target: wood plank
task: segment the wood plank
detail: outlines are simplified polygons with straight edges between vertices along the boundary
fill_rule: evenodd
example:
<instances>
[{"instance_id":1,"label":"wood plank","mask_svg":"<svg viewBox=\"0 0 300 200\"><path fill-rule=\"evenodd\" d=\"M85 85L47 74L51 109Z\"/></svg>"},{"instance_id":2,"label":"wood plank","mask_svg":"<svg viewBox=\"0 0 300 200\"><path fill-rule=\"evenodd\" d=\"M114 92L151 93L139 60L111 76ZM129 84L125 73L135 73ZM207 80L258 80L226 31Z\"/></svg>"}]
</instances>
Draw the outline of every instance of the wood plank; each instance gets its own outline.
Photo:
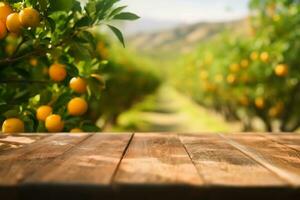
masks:
<instances>
[{"instance_id":1,"label":"wood plank","mask_svg":"<svg viewBox=\"0 0 300 200\"><path fill-rule=\"evenodd\" d=\"M20 134L16 135L0 134L0 154L4 152L5 151L21 148L27 145L42 139L48 136L47 134Z\"/></svg>"},{"instance_id":2,"label":"wood plank","mask_svg":"<svg viewBox=\"0 0 300 200\"><path fill-rule=\"evenodd\" d=\"M132 134L95 134L67 153L59 157L25 180L24 183L53 183L90 184L98 184L106 185L110 184L112 178L126 148L131 138Z\"/></svg>"},{"instance_id":3,"label":"wood plank","mask_svg":"<svg viewBox=\"0 0 300 200\"><path fill-rule=\"evenodd\" d=\"M271 134L264 134L263 136L276 142L287 146L300 152L300 135L292 134L275 134L277 135Z\"/></svg>"},{"instance_id":4,"label":"wood plank","mask_svg":"<svg viewBox=\"0 0 300 200\"><path fill-rule=\"evenodd\" d=\"M203 183L190 159L183 146L176 135L149 134L136 134L131 143L126 154L123 159L115 179L115 183L124 183L135 184L139 183L150 184L179 184L200 185Z\"/></svg>"},{"instance_id":5,"label":"wood plank","mask_svg":"<svg viewBox=\"0 0 300 200\"><path fill-rule=\"evenodd\" d=\"M298 187L300 186L300 153L286 146L273 141L264 137L260 135L250 134L252 135L246 134L248 135L222 135L222 137L226 138L228 142L233 146L238 149L242 152L251 157L259 163L280 177L288 182L292 185Z\"/></svg>"},{"instance_id":6,"label":"wood plank","mask_svg":"<svg viewBox=\"0 0 300 200\"><path fill-rule=\"evenodd\" d=\"M181 135L180 138L182 142L185 146L197 168L198 171L202 176L208 185L237 186L243 187L244 186L272 186L287 185L287 182L282 180L265 168L258 164L258 163L227 143L224 139L217 135L210 134L208 135L195 135L193 136Z\"/></svg>"},{"instance_id":7,"label":"wood plank","mask_svg":"<svg viewBox=\"0 0 300 200\"><path fill-rule=\"evenodd\" d=\"M111 184L112 179L133 134L96 134L86 140L64 155L59 157L26 179L21 186L21 195L22 199L28 199L32 200L37 199L49 199L53 200L60 199L114 199L114 193Z\"/></svg>"},{"instance_id":8,"label":"wood plank","mask_svg":"<svg viewBox=\"0 0 300 200\"><path fill-rule=\"evenodd\" d=\"M176 134L158 134L147 133L143 134L135 134L135 135L122 161L113 183L117 189L119 199L165 199L194 199L202 197L205 195L197 186L203 185L203 181L197 172L182 144Z\"/></svg>"},{"instance_id":9,"label":"wood plank","mask_svg":"<svg viewBox=\"0 0 300 200\"><path fill-rule=\"evenodd\" d=\"M12 151L6 152L0 154L0 186L11 186L16 184L24 179L29 175L35 172L46 164L50 162L55 158L61 155L82 141L90 135L86 134L75 134L71 135L65 134L57 134L43 139L30 145L23 148Z\"/></svg>"}]
</instances>

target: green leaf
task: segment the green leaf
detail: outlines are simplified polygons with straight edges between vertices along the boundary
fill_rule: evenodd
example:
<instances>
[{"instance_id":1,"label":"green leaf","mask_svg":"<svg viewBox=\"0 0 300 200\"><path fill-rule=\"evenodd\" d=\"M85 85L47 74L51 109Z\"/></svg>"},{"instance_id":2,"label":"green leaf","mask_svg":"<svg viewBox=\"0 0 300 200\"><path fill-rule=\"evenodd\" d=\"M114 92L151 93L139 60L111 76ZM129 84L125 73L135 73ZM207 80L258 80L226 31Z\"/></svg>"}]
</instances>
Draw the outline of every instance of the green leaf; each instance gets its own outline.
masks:
<instances>
[{"instance_id":1,"label":"green leaf","mask_svg":"<svg viewBox=\"0 0 300 200\"><path fill-rule=\"evenodd\" d=\"M122 6L120 7L119 7L113 10L109 15L109 17L111 17L115 16L115 15L120 13L120 12L126 8L128 7L126 6Z\"/></svg>"},{"instance_id":2,"label":"green leaf","mask_svg":"<svg viewBox=\"0 0 300 200\"><path fill-rule=\"evenodd\" d=\"M128 12L125 12L118 14L113 17L113 19L122 20L136 20L140 18L140 17L133 13Z\"/></svg>"},{"instance_id":3,"label":"green leaf","mask_svg":"<svg viewBox=\"0 0 300 200\"><path fill-rule=\"evenodd\" d=\"M52 11L70 11L72 9L74 2L74 0L51 0L50 3L50 7Z\"/></svg>"},{"instance_id":4,"label":"green leaf","mask_svg":"<svg viewBox=\"0 0 300 200\"><path fill-rule=\"evenodd\" d=\"M54 32L56 27L56 23L55 22L52 18L48 17L46 17L46 19L47 23L50 28L51 32Z\"/></svg>"},{"instance_id":5,"label":"green leaf","mask_svg":"<svg viewBox=\"0 0 300 200\"><path fill-rule=\"evenodd\" d=\"M123 35L121 31L117 28L111 25L107 25L113 32L121 43L122 43L122 44L125 49L125 44Z\"/></svg>"},{"instance_id":6,"label":"green leaf","mask_svg":"<svg viewBox=\"0 0 300 200\"><path fill-rule=\"evenodd\" d=\"M47 5L49 4L48 0L38 0L39 4L39 7L42 12L45 12L47 9Z\"/></svg>"},{"instance_id":7,"label":"green leaf","mask_svg":"<svg viewBox=\"0 0 300 200\"><path fill-rule=\"evenodd\" d=\"M81 27L88 26L92 23L92 19L90 17L86 16L84 16L84 17L77 21L75 25L77 27Z\"/></svg>"}]
</instances>

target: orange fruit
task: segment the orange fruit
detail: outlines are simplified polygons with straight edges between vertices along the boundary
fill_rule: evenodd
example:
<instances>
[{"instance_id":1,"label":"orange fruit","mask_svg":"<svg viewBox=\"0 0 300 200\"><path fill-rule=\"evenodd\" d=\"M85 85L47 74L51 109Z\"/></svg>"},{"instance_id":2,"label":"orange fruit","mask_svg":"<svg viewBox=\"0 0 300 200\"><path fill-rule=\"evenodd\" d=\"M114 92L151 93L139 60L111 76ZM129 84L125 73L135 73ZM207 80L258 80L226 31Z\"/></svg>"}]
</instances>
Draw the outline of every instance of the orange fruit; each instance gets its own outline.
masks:
<instances>
[{"instance_id":1,"label":"orange fruit","mask_svg":"<svg viewBox=\"0 0 300 200\"><path fill-rule=\"evenodd\" d=\"M36 118L40 121L45 121L47 117L51 115L53 110L52 107L45 105L43 106L41 106L37 109L36 114Z\"/></svg>"},{"instance_id":2,"label":"orange fruit","mask_svg":"<svg viewBox=\"0 0 300 200\"><path fill-rule=\"evenodd\" d=\"M68 106L68 113L73 116L80 116L86 113L88 109L88 105L87 103L84 99L77 97L69 101Z\"/></svg>"},{"instance_id":3,"label":"orange fruit","mask_svg":"<svg viewBox=\"0 0 300 200\"><path fill-rule=\"evenodd\" d=\"M19 13L21 24L25 27L37 27L39 25L40 21L40 15L38 11L33 8L25 8Z\"/></svg>"},{"instance_id":4,"label":"orange fruit","mask_svg":"<svg viewBox=\"0 0 300 200\"><path fill-rule=\"evenodd\" d=\"M256 53L255 51L251 53L250 57L253 61L257 60L259 56L257 52Z\"/></svg>"},{"instance_id":5,"label":"orange fruit","mask_svg":"<svg viewBox=\"0 0 300 200\"><path fill-rule=\"evenodd\" d=\"M36 67L38 64L38 60L35 58L31 58L29 62L31 66Z\"/></svg>"},{"instance_id":6,"label":"orange fruit","mask_svg":"<svg viewBox=\"0 0 300 200\"><path fill-rule=\"evenodd\" d=\"M284 76L288 75L289 69L288 71L288 66L284 64L280 64L276 66L275 70L275 74L280 77L284 77Z\"/></svg>"},{"instance_id":7,"label":"orange fruit","mask_svg":"<svg viewBox=\"0 0 300 200\"><path fill-rule=\"evenodd\" d=\"M1 21L5 24L6 22L6 18L7 20L8 15L10 15L13 11L9 5L2 2L0 2L0 21Z\"/></svg>"},{"instance_id":8,"label":"orange fruit","mask_svg":"<svg viewBox=\"0 0 300 200\"><path fill-rule=\"evenodd\" d=\"M53 114L54 115L51 115L46 118L45 125L46 129L50 132L60 132L62 131L64 127L64 123L61 118L61 116Z\"/></svg>"},{"instance_id":9,"label":"orange fruit","mask_svg":"<svg viewBox=\"0 0 300 200\"><path fill-rule=\"evenodd\" d=\"M243 68L247 68L249 66L249 62L248 59L243 59L241 62L241 67Z\"/></svg>"},{"instance_id":10,"label":"orange fruit","mask_svg":"<svg viewBox=\"0 0 300 200\"><path fill-rule=\"evenodd\" d=\"M227 82L230 84L232 84L236 82L236 76L233 74L229 74L227 77Z\"/></svg>"},{"instance_id":11,"label":"orange fruit","mask_svg":"<svg viewBox=\"0 0 300 200\"><path fill-rule=\"evenodd\" d=\"M207 80L209 76L208 72L205 70L203 70L200 72L200 76L201 80Z\"/></svg>"},{"instance_id":12,"label":"orange fruit","mask_svg":"<svg viewBox=\"0 0 300 200\"><path fill-rule=\"evenodd\" d=\"M0 23L0 40L5 38L7 34L7 30L5 25L1 20Z\"/></svg>"},{"instance_id":13,"label":"orange fruit","mask_svg":"<svg viewBox=\"0 0 300 200\"><path fill-rule=\"evenodd\" d=\"M50 66L49 71L49 75L52 80L58 82L62 81L66 78L67 74L67 72L65 68L65 65L59 64L54 64Z\"/></svg>"},{"instance_id":14,"label":"orange fruit","mask_svg":"<svg viewBox=\"0 0 300 200\"><path fill-rule=\"evenodd\" d=\"M15 53L16 47L14 44L8 43L10 44L8 44L5 46L5 50L6 54L10 56L13 55L14 51Z\"/></svg>"},{"instance_id":15,"label":"orange fruit","mask_svg":"<svg viewBox=\"0 0 300 200\"><path fill-rule=\"evenodd\" d=\"M262 53L261 53L260 57L261 61L266 62L264 63L268 62L270 57L268 52L264 52Z\"/></svg>"},{"instance_id":16,"label":"orange fruit","mask_svg":"<svg viewBox=\"0 0 300 200\"><path fill-rule=\"evenodd\" d=\"M265 100L261 97L259 97L255 99L255 106L259 109L263 109L265 106Z\"/></svg>"},{"instance_id":17,"label":"orange fruit","mask_svg":"<svg viewBox=\"0 0 300 200\"><path fill-rule=\"evenodd\" d=\"M234 73L239 71L240 69L240 68L239 64L233 63L235 64L231 64L230 67L230 71Z\"/></svg>"},{"instance_id":18,"label":"orange fruit","mask_svg":"<svg viewBox=\"0 0 300 200\"><path fill-rule=\"evenodd\" d=\"M22 29L22 25L20 21L19 14L17 13L14 13L10 14L7 18L6 22L6 26L9 31L13 33L19 33L21 30Z\"/></svg>"},{"instance_id":19,"label":"orange fruit","mask_svg":"<svg viewBox=\"0 0 300 200\"><path fill-rule=\"evenodd\" d=\"M221 74L217 74L215 77L215 82L220 83L223 81L223 75Z\"/></svg>"},{"instance_id":20,"label":"orange fruit","mask_svg":"<svg viewBox=\"0 0 300 200\"><path fill-rule=\"evenodd\" d=\"M70 88L74 90L75 92L80 93L85 93L87 89L87 85L86 81L82 78L78 77L75 77L71 79L70 84Z\"/></svg>"},{"instance_id":21,"label":"orange fruit","mask_svg":"<svg viewBox=\"0 0 300 200\"><path fill-rule=\"evenodd\" d=\"M17 118L10 118L5 120L2 126L2 132L5 133L20 133L24 132L25 128L24 126L24 122L21 120Z\"/></svg>"},{"instance_id":22,"label":"orange fruit","mask_svg":"<svg viewBox=\"0 0 300 200\"><path fill-rule=\"evenodd\" d=\"M244 96L240 97L239 101L242 106L248 106L249 104L249 100L247 96Z\"/></svg>"},{"instance_id":23,"label":"orange fruit","mask_svg":"<svg viewBox=\"0 0 300 200\"><path fill-rule=\"evenodd\" d=\"M74 129L70 130L70 133L83 133L83 131L81 129L77 128L72 128Z\"/></svg>"}]
</instances>

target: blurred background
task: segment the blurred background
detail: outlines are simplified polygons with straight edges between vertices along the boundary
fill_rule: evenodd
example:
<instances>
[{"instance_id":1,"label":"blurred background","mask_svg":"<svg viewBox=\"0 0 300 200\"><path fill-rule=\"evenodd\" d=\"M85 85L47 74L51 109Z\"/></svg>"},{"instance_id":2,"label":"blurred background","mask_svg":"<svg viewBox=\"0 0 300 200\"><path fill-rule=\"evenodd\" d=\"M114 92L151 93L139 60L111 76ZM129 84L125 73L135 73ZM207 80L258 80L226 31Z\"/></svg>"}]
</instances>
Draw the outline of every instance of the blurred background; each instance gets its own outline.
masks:
<instances>
[{"instance_id":1,"label":"blurred background","mask_svg":"<svg viewBox=\"0 0 300 200\"><path fill-rule=\"evenodd\" d=\"M105 101L103 111L110 104L106 117L100 117L97 123L108 131L161 131L206 132L265 131L298 131L300 123L300 53L300 2L295 0L153 0L123 0L120 4L128 5L128 9L138 14L142 18L137 21L120 24L125 34L126 40L126 49L114 42L98 45L99 52L105 57L110 57L122 66L117 70L119 75L113 80L107 81L108 98L103 97L101 101Z\"/></svg>"}]
</instances>

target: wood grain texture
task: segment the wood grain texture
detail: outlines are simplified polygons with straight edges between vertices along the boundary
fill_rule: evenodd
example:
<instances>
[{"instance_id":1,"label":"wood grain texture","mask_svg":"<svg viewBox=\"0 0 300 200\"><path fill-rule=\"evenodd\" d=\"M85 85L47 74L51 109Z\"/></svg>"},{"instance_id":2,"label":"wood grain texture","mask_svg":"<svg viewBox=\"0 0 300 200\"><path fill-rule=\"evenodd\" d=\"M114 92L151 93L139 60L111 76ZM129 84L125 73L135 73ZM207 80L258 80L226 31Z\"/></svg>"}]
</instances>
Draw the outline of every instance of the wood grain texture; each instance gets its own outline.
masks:
<instances>
[{"instance_id":1,"label":"wood grain texture","mask_svg":"<svg viewBox=\"0 0 300 200\"><path fill-rule=\"evenodd\" d=\"M274 135L270 134L264 134L263 136L276 142L287 146L296 150L300 152L300 135L290 134L278 134Z\"/></svg>"},{"instance_id":2,"label":"wood grain texture","mask_svg":"<svg viewBox=\"0 0 300 200\"><path fill-rule=\"evenodd\" d=\"M19 149L12 151L5 151L0 154L0 186L10 186L15 185L26 178L29 175L37 171L46 164L50 162L55 158L61 155L89 136L86 134L69 135L67 134L57 134L43 139Z\"/></svg>"},{"instance_id":3,"label":"wood grain texture","mask_svg":"<svg viewBox=\"0 0 300 200\"><path fill-rule=\"evenodd\" d=\"M300 184L300 153L293 149L269 139L260 135L250 134L244 135L222 135L222 137L226 138L228 143L238 149L242 152L251 157L259 163L282 179L286 180L290 184L299 188Z\"/></svg>"},{"instance_id":4,"label":"wood grain texture","mask_svg":"<svg viewBox=\"0 0 300 200\"><path fill-rule=\"evenodd\" d=\"M86 184L90 185L95 184L100 185L109 185L125 150L131 138L131 134L114 135L110 134L95 134L67 153L59 157L25 180L24 183L33 183L38 184L42 183L81 184Z\"/></svg>"},{"instance_id":5,"label":"wood grain texture","mask_svg":"<svg viewBox=\"0 0 300 200\"><path fill-rule=\"evenodd\" d=\"M9 138L5 135L0 135L0 142L16 145L22 145L18 148L0 149L0 199L19 200L57 200L61 199L84 200L128 200L169 200L192 200L196 199L223 200L239 200L268 199L277 200L300 199L300 166L299 135L265 135L250 133L246 134L212 135L199 134L193 135L178 135L173 133L118 134L101 134L61 134L35 137L27 135L16 135Z\"/></svg>"},{"instance_id":6,"label":"wood grain texture","mask_svg":"<svg viewBox=\"0 0 300 200\"><path fill-rule=\"evenodd\" d=\"M98 199L107 200L115 199L115 194L112 187L111 182L117 168L131 138L132 134L125 134L121 135L111 134L110 135L101 133L102 134L96 134L86 140L62 156L59 157L26 179L21 186L20 195L22 199L35 200L55 200L59 199L88 200Z\"/></svg>"},{"instance_id":7,"label":"wood grain texture","mask_svg":"<svg viewBox=\"0 0 300 200\"><path fill-rule=\"evenodd\" d=\"M287 183L280 179L271 172L229 144L222 138L217 135L197 135L191 136L181 135L180 138L188 151L198 171L204 179L206 184L211 185L236 186L272 186L287 185Z\"/></svg>"},{"instance_id":8,"label":"wood grain texture","mask_svg":"<svg viewBox=\"0 0 300 200\"><path fill-rule=\"evenodd\" d=\"M122 183L131 184L177 184L200 185L203 183L183 146L176 135L165 134L136 134L135 135L122 161L115 178L114 183L118 184Z\"/></svg>"},{"instance_id":9,"label":"wood grain texture","mask_svg":"<svg viewBox=\"0 0 300 200\"><path fill-rule=\"evenodd\" d=\"M17 149L33 143L48 136L49 135L43 134L22 134L16 135L0 134L0 154L5 152L6 151Z\"/></svg>"}]
</instances>

